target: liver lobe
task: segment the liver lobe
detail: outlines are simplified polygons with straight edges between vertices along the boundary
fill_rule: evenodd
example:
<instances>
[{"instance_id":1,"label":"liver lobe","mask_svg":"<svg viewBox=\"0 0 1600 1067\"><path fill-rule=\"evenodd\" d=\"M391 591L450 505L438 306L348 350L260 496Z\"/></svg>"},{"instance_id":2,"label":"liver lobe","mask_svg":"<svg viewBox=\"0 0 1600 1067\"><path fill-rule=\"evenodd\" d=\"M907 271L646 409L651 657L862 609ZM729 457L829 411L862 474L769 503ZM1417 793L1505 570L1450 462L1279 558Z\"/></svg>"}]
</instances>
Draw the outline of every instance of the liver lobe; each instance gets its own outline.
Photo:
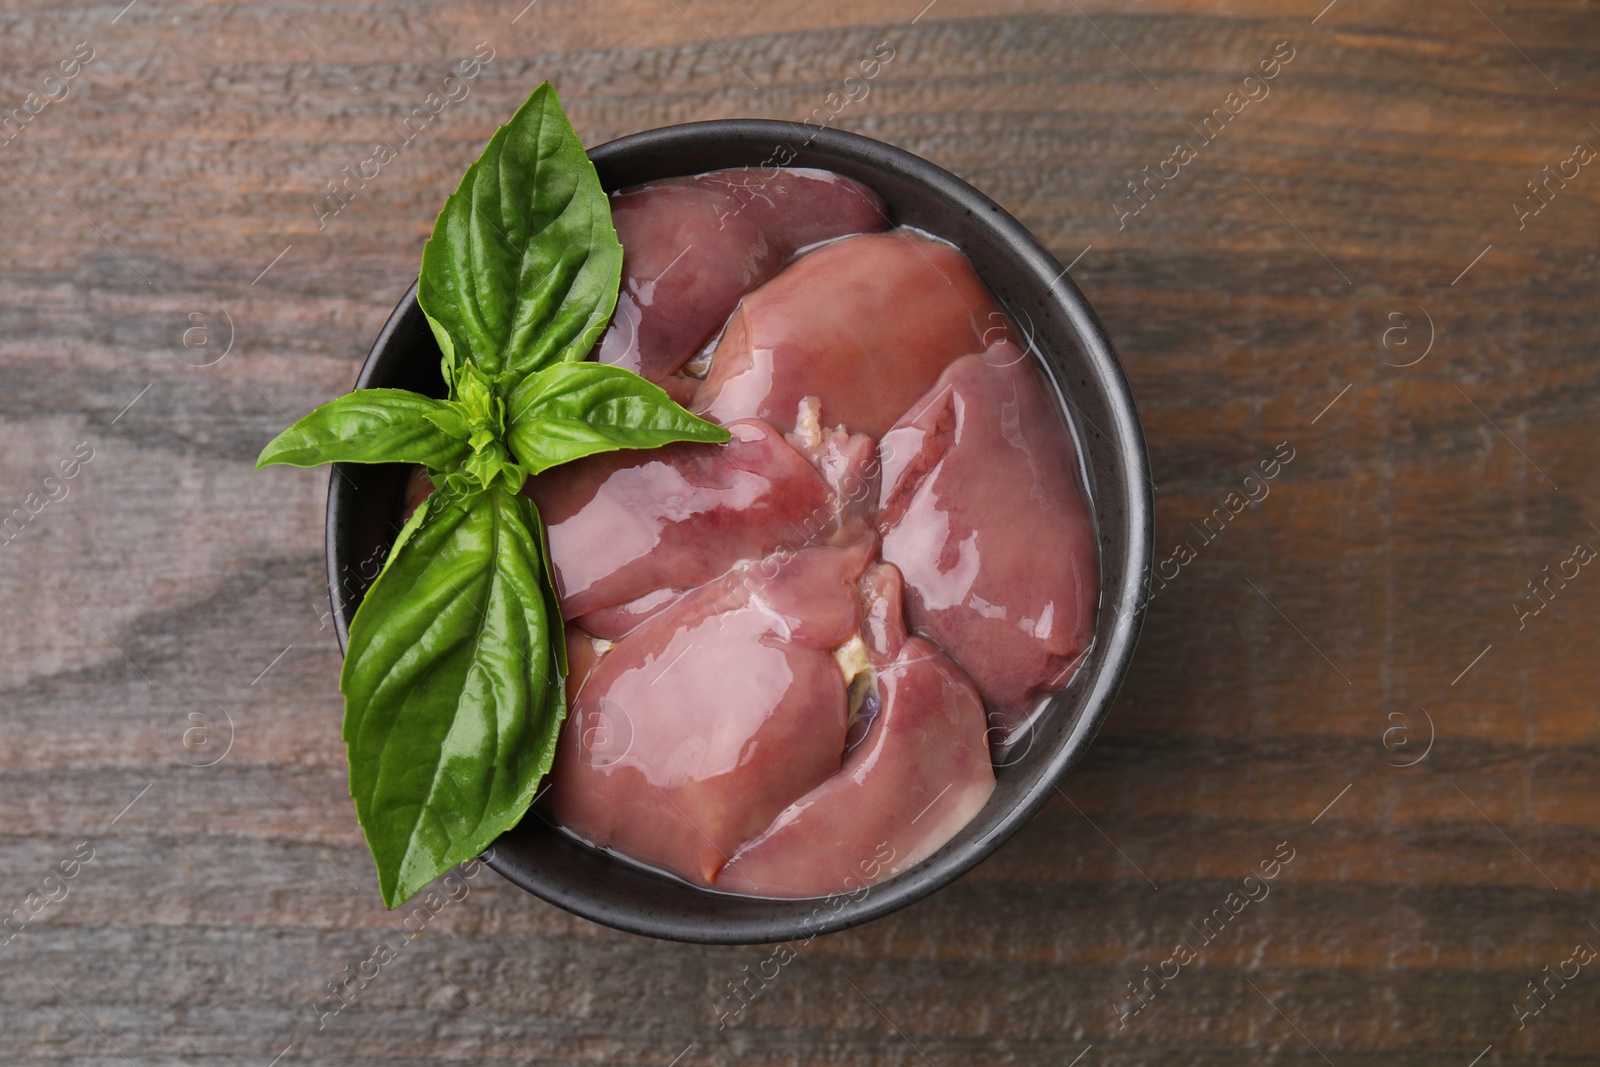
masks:
<instances>
[{"instance_id":1,"label":"liver lobe","mask_svg":"<svg viewBox=\"0 0 1600 1067\"><path fill-rule=\"evenodd\" d=\"M900 575L891 565L874 566L862 583L869 605L863 632L869 646L879 707L862 742L850 751L840 771L787 807L764 832L741 847L719 880L769 897L803 897L855 892L906 869L932 854L983 808L995 785L986 736L984 709L973 683L928 640L906 636L900 608Z\"/></svg>"},{"instance_id":2,"label":"liver lobe","mask_svg":"<svg viewBox=\"0 0 1600 1067\"><path fill-rule=\"evenodd\" d=\"M1098 598L1098 562L1094 528L1077 475L1076 446L1041 374L1016 346L1002 339L980 356L965 357L950 366L924 398L881 440L884 466L878 525L883 541L883 558L899 567L905 578L907 620L961 663L975 680L995 723L1009 730L1022 722L1038 693L1065 685L1091 641Z\"/></svg>"},{"instance_id":3,"label":"liver lobe","mask_svg":"<svg viewBox=\"0 0 1600 1067\"><path fill-rule=\"evenodd\" d=\"M869 189L843 176L812 170L783 170L771 177L750 169L713 172L689 178L671 179L616 193L611 198L613 221L624 249L623 278L615 316L598 349L597 361L631 369L652 381L663 382L699 351L726 321L741 297L779 272L798 249L826 239L883 229L888 221L881 199Z\"/></svg>"},{"instance_id":4,"label":"liver lobe","mask_svg":"<svg viewBox=\"0 0 1600 1067\"><path fill-rule=\"evenodd\" d=\"M848 712L844 678L830 650L858 630L862 606L854 583L876 552L875 538L848 547L816 547L739 565L720 580L693 591L634 630L580 674L576 655L570 682L570 711L552 771L552 811L559 822L590 842L709 886L738 846L767 825L790 802L838 770L845 742Z\"/></svg>"},{"instance_id":5,"label":"liver lobe","mask_svg":"<svg viewBox=\"0 0 1600 1067\"><path fill-rule=\"evenodd\" d=\"M762 418L785 432L794 430L799 402L808 395L820 397L822 423L880 437L956 358L983 350L985 333L1004 324L1004 316L963 255L953 247L903 230L848 238L813 251L742 300L717 345L707 377L696 393L690 409L724 425L743 418Z\"/></svg>"},{"instance_id":6,"label":"liver lobe","mask_svg":"<svg viewBox=\"0 0 1600 1067\"><path fill-rule=\"evenodd\" d=\"M824 533L835 520L835 505L828 486L813 465L769 426L752 420L731 425L732 441L719 445L684 443L647 451L621 451L584 458L529 479L523 491L535 500L549 529L550 550L566 619L631 602L666 588L698 586L723 574L739 560L763 557L779 547L801 545Z\"/></svg>"}]
</instances>

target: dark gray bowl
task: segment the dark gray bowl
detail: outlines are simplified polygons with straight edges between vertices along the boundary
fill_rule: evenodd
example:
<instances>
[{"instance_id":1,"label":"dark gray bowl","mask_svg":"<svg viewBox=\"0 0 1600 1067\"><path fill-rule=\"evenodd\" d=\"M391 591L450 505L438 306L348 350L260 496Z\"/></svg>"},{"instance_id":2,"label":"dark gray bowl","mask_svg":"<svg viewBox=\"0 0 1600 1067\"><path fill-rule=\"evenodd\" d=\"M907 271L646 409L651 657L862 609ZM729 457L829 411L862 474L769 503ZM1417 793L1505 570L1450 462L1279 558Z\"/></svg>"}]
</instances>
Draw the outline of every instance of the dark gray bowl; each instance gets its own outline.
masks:
<instances>
[{"instance_id":1,"label":"dark gray bowl","mask_svg":"<svg viewBox=\"0 0 1600 1067\"><path fill-rule=\"evenodd\" d=\"M855 926L906 906L943 887L987 857L1042 807L1054 787L1085 752L1106 715L1130 661L1141 624L1153 537L1148 458L1134 401L1113 347L1091 308L1056 260L1010 215L965 182L915 155L858 135L777 121L734 120L681 124L624 137L589 151L607 189L723 168L786 165L827 169L858 179L882 195L896 223L911 224L954 242L965 251L988 286L1034 340L1039 361L1059 390L1080 444L1099 536L1102 576L1100 608L1092 652L1071 685L1055 698L1033 728L998 759L997 787L985 808L943 848L917 866L856 896L776 901L715 893L648 871L573 840L533 813L494 844L487 861L499 873L535 895L585 918L634 933L700 943L749 944L778 942ZM338 465L331 477L326 528L330 592L341 648L346 644L348 622L391 545L405 469L393 466ZM414 284L385 325L362 370L355 387L398 387L443 396L438 350L417 304Z\"/></svg>"}]
</instances>

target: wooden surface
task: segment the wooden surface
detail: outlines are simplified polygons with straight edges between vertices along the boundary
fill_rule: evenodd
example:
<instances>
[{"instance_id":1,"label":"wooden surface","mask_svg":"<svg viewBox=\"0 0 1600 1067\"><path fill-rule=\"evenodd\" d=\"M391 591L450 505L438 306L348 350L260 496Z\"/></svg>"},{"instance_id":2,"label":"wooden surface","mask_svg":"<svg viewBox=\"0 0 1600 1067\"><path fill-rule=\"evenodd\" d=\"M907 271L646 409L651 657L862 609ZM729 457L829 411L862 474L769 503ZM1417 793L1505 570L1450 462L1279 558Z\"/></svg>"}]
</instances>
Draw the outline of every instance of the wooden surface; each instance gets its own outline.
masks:
<instances>
[{"instance_id":1,"label":"wooden surface","mask_svg":"<svg viewBox=\"0 0 1600 1067\"><path fill-rule=\"evenodd\" d=\"M938 4L659 0L353 3L327 0L143 0L82 5L12 0L0 17L0 108L15 108L85 41L95 58L0 151L0 510L44 504L0 551L0 904L8 911L65 891L0 947L0 1058L9 1064L410 1065L453 1063L1491 1065L1600 1063L1600 961L1581 970L1534 1015L1527 985L1600 940L1598 569L1580 572L1520 629L1514 604L1582 542L1600 549L1596 326L1600 172L1587 165L1518 229L1528 183L1600 137L1600 11L1546 0L1232 0ZM1195 554L1152 602L1134 669L1107 727L1063 794L997 856L936 897L863 929L810 942L726 1028L727 983L764 968L771 951L658 944L575 920L483 872L334 1017L311 1007L394 933L345 792L334 643L323 586L323 473L250 471L253 455L290 418L350 386L371 339L410 280L438 205L498 122L548 76L587 142L691 118L811 115L884 40L896 56L832 122L922 153L989 191L1067 262L1120 348L1144 415L1158 491L1158 559L1187 542ZM480 76L320 231L314 205L482 42L495 52ZM1143 166L1155 167L1284 40L1295 58L1122 229L1114 205ZM1206 544L1198 527L1284 441L1295 451L1265 497ZM1284 841L1295 859L1206 946L1195 929ZM1123 1026L1126 985L1187 939L1202 951ZM83 441L94 455L68 482L42 480ZM64 884L44 880L77 850L95 857Z\"/></svg>"}]
</instances>

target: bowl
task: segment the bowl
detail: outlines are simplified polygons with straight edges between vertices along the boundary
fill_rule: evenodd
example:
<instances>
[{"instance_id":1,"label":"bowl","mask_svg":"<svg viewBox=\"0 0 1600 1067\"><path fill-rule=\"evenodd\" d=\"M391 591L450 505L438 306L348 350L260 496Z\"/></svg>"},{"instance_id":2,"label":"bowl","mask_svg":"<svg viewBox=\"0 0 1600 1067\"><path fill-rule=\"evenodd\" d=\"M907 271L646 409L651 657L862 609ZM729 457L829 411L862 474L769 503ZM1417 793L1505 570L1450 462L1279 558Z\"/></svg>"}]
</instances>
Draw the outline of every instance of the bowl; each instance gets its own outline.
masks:
<instances>
[{"instance_id":1,"label":"bowl","mask_svg":"<svg viewBox=\"0 0 1600 1067\"><path fill-rule=\"evenodd\" d=\"M840 930L892 913L949 884L991 854L1036 813L1087 748L1105 718L1132 656L1142 618L1154 535L1148 459L1135 403L1111 343L1090 306L1059 264L1015 219L967 183L918 156L860 135L780 121L726 120L675 125L623 137L589 150L606 190L725 168L789 166L832 170L871 186L887 203L893 221L925 230L957 244L1016 323L1055 389L1075 431L1100 545L1101 597L1092 649L1073 680L996 759L997 786L987 804L957 835L924 861L894 878L849 895L788 901L740 896L703 889L583 844L532 813L484 853L489 866L518 886L581 917L635 934L698 943L764 945ZM331 473L326 524L330 595L340 646L346 647L348 622L392 544L406 467L340 464ZM382 328L355 387L398 387L443 396L439 352L418 305L414 283Z\"/></svg>"}]
</instances>

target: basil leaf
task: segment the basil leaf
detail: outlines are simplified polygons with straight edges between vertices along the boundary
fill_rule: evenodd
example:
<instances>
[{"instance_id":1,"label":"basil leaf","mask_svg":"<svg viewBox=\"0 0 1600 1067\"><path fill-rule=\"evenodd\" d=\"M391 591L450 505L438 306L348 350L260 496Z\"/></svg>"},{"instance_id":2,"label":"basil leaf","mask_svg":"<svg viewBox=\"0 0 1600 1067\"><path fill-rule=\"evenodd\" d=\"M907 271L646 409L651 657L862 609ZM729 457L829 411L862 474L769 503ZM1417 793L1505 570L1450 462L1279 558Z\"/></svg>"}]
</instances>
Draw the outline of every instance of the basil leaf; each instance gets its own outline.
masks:
<instances>
[{"instance_id":1,"label":"basil leaf","mask_svg":"<svg viewBox=\"0 0 1600 1067\"><path fill-rule=\"evenodd\" d=\"M509 423L506 439L519 464L531 474L596 453L625 449L648 449L679 441L718 443L729 440L727 429L696 417L672 400L663 389L622 368L589 362L556 364L525 378L508 399Z\"/></svg>"},{"instance_id":2,"label":"basil leaf","mask_svg":"<svg viewBox=\"0 0 1600 1067\"><path fill-rule=\"evenodd\" d=\"M448 437L471 444L470 439L474 433L473 425L463 412L459 402L447 401L437 409L424 414L424 418Z\"/></svg>"},{"instance_id":3,"label":"basil leaf","mask_svg":"<svg viewBox=\"0 0 1600 1067\"><path fill-rule=\"evenodd\" d=\"M550 552L548 533L535 505L529 500L529 509L534 515L533 529L537 550L542 566L541 589L545 599L545 615L551 622L549 644L555 670L561 682L561 704L556 713L557 727L566 714L565 681L569 674L569 667L564 618L554 577L555 571Z\"/></svg>"},{"instance_id":4,"label":"basil leaf","mask_svg":"<svg viewBox=\"0 0 1600 1067\"><path fill-rule=\"evenodd\" d=\"M343 733L348 746L351 792L375 862L385 903L393 909L450 867L477 854L524 816L539 781L550 768L565 706L564 680L554 654L562 622L550 609L538 514L529 499L491 488L456 501L432 495L407 526L351 623L341 686L347 700Z\"/></svg>"},{"instance_id":5,"label":"basil leaf","mask_svg":"<svg viewBox=\"0 0 1600 1067\"><path fill-rule=\"evenodd\" d=\"M419 280L419 290L418 303L423 309L424 316L441 351L441 375L447 383L452 383L460 364L456 358L452 336L446 328L427 311L421 293L423 286ZM440 224L436 218L435 231Z\"/></svg>"},{"instance_id":6,"label":"basil leaf","mask_svg":"<svg viewBox=\"0 0 1600 1067\"><path fill-rule=\"evenodd\" d=\"M420 464L439 471L467 456L468 444L439 428L431 418L446 410L446 403L402 389L361 389L324 404L290 426L265 446L257 460L256 470L275 464L310 467L332 462Z\"/></svg>"},{"instance_id":7,"label":"basil leaf","mask_svg":"<svg viewBox=\"0 0 1600 1067\"><path fill-rule=\"evenodd\" d=\"M580 360L590 351L613 312L620 283L622 250L611 220L609 201L579 139L561 109L553 87L542 83L506 125L499 128L444 206L423 253L418 300L438 340L448 368L468 359L492 377L512 383L521 375L559 360Z\"/></svg>"}]
</instances>

